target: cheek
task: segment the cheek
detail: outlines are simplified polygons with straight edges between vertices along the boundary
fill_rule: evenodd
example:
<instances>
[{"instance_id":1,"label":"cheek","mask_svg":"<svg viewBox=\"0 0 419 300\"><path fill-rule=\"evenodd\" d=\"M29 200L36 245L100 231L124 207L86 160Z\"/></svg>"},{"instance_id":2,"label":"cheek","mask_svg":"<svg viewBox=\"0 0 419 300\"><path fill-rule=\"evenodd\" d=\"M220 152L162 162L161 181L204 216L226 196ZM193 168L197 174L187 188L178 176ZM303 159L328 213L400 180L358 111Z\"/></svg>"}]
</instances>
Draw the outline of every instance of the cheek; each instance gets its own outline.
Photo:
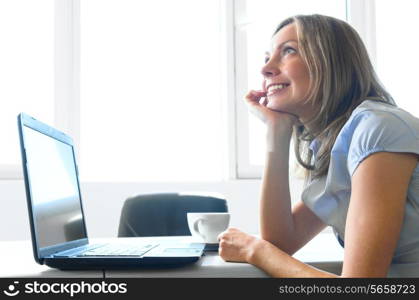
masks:
<instances>
[{"instance_id":1,"label":"cheek","mask_svg":"<svg viewBox=\"0 0 419 300\"><path fill-rule=\"evenodd\" d=\"M286 69L282 69L284 73L291 78L301 80L301 79L309 77L309 73L307 67L302 59L298 57L293 57L287 64L287 65Z\"/></svg>"},{"instance_id":2,"label":"cheek","mask_svg":"<svg viewBox=\"0 0 419 300\"><path fill-rule=\"evenodd\" d=\"M302 92L307 90L309 87L310 79L308 71L306 67L304 66L300 66L299 68L294 69L294 71L292 75L293 80L296 87L296 88Z\"/></svg>"}]
</instances>

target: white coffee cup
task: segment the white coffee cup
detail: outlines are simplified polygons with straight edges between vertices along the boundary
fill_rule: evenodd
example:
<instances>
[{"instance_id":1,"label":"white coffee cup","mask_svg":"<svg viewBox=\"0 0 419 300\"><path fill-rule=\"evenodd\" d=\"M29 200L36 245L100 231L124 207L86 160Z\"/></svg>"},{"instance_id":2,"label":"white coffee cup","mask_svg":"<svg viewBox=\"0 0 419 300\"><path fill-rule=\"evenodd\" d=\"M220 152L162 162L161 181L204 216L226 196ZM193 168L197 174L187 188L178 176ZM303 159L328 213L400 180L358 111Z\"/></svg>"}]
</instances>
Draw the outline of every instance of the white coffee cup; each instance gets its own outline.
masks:
<instances>
[{"instance_id":1,"label":"white coffee cup","mask_svg":"<svg viewBox=\"0 0 419 300\"><path fill-rule=\"evenodd\" d=\"M187 213L188 226L193 236L201 238L203 242L211 244L219 242L217 238L219 234L227 229L229 224L230 218L230 213Z\"/></svg>"}]
</instances>

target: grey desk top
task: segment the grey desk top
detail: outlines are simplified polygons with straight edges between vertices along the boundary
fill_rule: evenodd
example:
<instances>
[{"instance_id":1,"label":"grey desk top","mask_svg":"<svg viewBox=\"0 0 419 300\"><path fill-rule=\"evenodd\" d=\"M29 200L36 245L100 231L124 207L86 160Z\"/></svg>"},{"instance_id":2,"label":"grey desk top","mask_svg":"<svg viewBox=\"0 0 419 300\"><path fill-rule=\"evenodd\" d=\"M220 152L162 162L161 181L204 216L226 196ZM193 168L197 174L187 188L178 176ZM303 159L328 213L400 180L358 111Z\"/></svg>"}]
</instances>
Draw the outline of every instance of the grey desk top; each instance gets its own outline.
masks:
<instances>
[{"instance_id":1,"label":"grey desk top","mask_svg":"<svg viewBox=\"0 0 419 300\"><path fill-rule=\"evenodd\" d=\"M44 265L40 265L35 262L33 255L31 241L0 241L0 277L19 277L23 278L28 277L57 278L63 277L78 278L103 278L104 275L102 271L63 271L56 269L50 268Z\"/></svg>"},{"instance_id":2,"label":"grey desk top","mask_svg":"<svg viewBox=\"0 0 419 300\"><path fill-rule=\"evenodd\" d=\"M245 263L226 262L219 256L217 252L207 252L199 261L193 264L178 268L166 269L119 270L106 270L106 277L111 278L125 277L148 278L158 277L163 278L177 277L190 278L217 277L230 277L234 278L257 277L269 277L266 273L253 265ZM329 233L321 233L295 254L294 257L315 267L323 270L337 274L341 271L343 256L343 250L336 240L333 234Z\"/></svg>"},{"instance_id":3,"label":"grey desk top","mask_svg":"<svg viewBox=\"0 0 419 300\"><path fill-rule=\"evenodd\" d=\"M69 277L84 278L88 277L95 278L103 278L104 275L109 278L128 277L135 277L139 278L144 277L184 277L188 278L197 277L267 277L266 273L254 266L246 263L238 263L226 262L218 256L218 252L208 252L196 263L180 267L173 268L155 269L117 270L106 270L105 274L101 271L63 271L36 264L34 260L30 241L2 241L0 244L0 277ZM335 273L340 272L343 256L343 250L336 241L333 235L328 233L321 233L293 256L298 259L323 270ZM175 240L181 237L173 237Z\"/></svg>"}]
</instances>

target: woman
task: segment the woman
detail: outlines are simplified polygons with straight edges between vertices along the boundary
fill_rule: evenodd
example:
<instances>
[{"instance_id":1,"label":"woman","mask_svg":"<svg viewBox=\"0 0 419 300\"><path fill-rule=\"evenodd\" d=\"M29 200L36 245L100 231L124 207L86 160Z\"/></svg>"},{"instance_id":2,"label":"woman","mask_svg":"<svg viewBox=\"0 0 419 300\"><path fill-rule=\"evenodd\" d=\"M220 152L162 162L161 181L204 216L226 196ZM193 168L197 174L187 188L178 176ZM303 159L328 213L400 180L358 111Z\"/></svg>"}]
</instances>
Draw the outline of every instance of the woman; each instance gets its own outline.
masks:
<instances>
[{"instance_id":1,"label":"woman","mask_svg":"<svg viewBox=\"0 0 419 300\"><path fill-rule=\"evenodd\" d=\"M364 45L355 30L346 23L334 18L318 15L290 17L279 25L272 38L272 51L267 57L262 72L264 77L263 90L249 92L246 97L249 108L267 125L267 151L260 203L260 239L232 228L219 235L220 246L219 255L227 261L249 262L275 277L373 277L398 276L419 277L419 170L418 165L419 143L419 120L397 107L391 97L378 81ZM327 226L331 225L344 248L344 259L342 273L337 275L314 268L293 258L293 254ZM288 175L289 147L292 134L294 138L295 152L299 163L307 170L306 185L300 202L291 207Z\"/></svg>"}]
</instances>

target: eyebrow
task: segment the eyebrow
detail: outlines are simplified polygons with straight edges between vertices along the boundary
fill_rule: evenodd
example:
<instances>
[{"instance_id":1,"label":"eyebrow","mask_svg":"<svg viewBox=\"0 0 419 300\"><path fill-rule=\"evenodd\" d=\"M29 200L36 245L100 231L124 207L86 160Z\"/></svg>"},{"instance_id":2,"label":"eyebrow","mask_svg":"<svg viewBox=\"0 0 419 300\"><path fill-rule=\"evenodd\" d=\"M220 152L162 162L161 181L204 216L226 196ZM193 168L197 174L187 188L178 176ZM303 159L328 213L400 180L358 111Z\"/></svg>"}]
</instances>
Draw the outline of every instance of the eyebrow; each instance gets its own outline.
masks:
<instances>
[{"instance_id":1,"label":"eyebrow","mask_svg":"<svg viewBox=\"0 0 419 300\"><path fill-rule=\"evenodd\" d=\"M290 42L294 42L298 43L298 41L293 39L291 39L286 41L285 41L278 45L275 50L281 49L286 43ZM270 52L269 51L265 51L265 55L268 56L270 55Z\"/></svg>"}]
</instances>

